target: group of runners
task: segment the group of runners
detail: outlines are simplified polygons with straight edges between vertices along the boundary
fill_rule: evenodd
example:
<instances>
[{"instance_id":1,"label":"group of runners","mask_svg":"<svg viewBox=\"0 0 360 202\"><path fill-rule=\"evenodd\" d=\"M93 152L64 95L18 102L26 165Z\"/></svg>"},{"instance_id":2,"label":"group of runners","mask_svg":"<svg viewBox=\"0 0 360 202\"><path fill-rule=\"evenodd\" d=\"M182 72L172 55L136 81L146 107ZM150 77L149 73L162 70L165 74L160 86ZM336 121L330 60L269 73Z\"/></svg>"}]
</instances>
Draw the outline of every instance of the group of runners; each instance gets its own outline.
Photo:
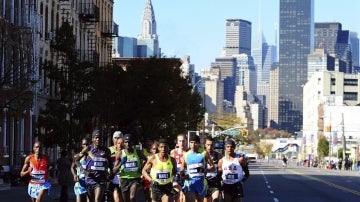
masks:
<instances>
[{"instance_id":1,"label":"group of runners","mask_svg":"<svg viewBox=\"0 0 360 202\"><path fill-rule=\"evenodd\" d=\"M123 135L119 130L113 133L113 145L109 147L101 146L101 135L99 130L94 130L91 137L91 141L85 138L81 142L82 150L74 156L71 168L75 183L74 190L78 202L88 201L93 202L100 202L104 200L104 195L107 190L108 201L121 202L136 202L138 186L143 186L145 201L173 201L177 202L192 201L209 201L241 202L244 195L242 185L248 178L250 174L244 157L238 157L235 153L235 142L230 139L225 141L224 148L224 155L214 150L215 141L211 137L206 138L204 145L200 145L199 136L192 134L188 137L184 134L178 134L176 141L176 147L170 151L167 140L163 139L146 141L145 149L141 151L135 148L135 137L130 134ZM51 186L48 180L48 161L46 155L41 154L41 142L34 142L34 153L26 157L20 176L30 176L28 192L33 202L40 202Z\"/></svg>"}]
</instances>

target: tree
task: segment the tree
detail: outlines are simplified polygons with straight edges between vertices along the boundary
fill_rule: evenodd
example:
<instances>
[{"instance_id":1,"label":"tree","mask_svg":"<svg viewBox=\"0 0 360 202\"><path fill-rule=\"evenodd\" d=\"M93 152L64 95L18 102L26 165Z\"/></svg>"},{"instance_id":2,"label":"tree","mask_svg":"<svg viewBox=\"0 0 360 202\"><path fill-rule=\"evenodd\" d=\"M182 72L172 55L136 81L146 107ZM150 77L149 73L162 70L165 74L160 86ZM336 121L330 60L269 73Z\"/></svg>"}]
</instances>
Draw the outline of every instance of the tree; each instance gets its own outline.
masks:
<instances>
[{"instance_id":1,"label":"tree","mask_svg":"<svg viewBox=\"0 0 360 202\"><path fill-rule=\"evenodd\" d=\"M116 65L102 69L98 69L94 72L97 76L93 83L94 92L90 96L89 100L95 106L104 106L95 108L95 114L98 114L98 120L97 125L106 130L113 129L118 129L126 133L132 133L137 135L141 141L146 137L151 139L166 138L170 140L174 140L177 134L185 132L188 130L196 130L198 125L203 118L203 110L201 107L201 96L197 93L193 93L191 84L189 78L185 78L181 77L180 60L175 58L144 58L142 59L133 59L127 62L127 67L125 72L121 67Z\"/></svg>"},{"instance_id":2,"label":"tree","mask_svg":"<svg viewBox=\"0 0 360 202\"><path fill-rule=\"evenodd\" d=\"M237 125L243 125L241 121L241 118L237 117L236 118L236 113L225 113L221 114L211 115L211 120L219 127L223 130L225 130L231 128L232 128Z\"/></svg>"},{"instance_id":3,"label":"tree","mask_svg":"<svg viewBox=\"0 0 360 202\"><path fill-rule=\"evenodd\" d=\"M46 77L52 80L56 85L55 96L47 102L46 107L40 111L39 120L39 127L44 128L45 133L41 134L41 137L47 146L56 144L63 148L70 149L75 146L74 142L79 142L86 132L89 132L85 126L89 120L91 120L92 115L84 112L87 108L86 97L92 91L90 83L92 74L91 72L94 65L86 61L79 61L75 47L75 37L73 34L73 28L66 20L56 32L56 44L54 47L56 51L56 61L48 61L44 63L43 68L46 73Z\"/></svg>"},{"instance_id":4,"label":"tree","mask_svg":"<svg viewBox=\"0 0 360 202\"><path fill-rule=\"evenodd\" d=\"M324 136L319 139L319 140L317 149L319 157L322 158L329 155L329 143Z\"/></svg>"},{"instance_id":5,"label":"tree","mask_svg":"<svg viewBox=\"0 0 360 202\"><path fill-rule=\"evenodd\" d=\"M273 144L270 144L268 143L263 142L259 144L256 144L255 148L256 152L259 156L269 156L271 154L272 150Z\"/></svg>"},{"instance_id":6,"label":"tree","mask_svg":"<svg viewBox=\"0 0 360 202\"><path fill-rule=\"evenodd\" d=\"M24 111L29 110L32 108L35 84L37 83L36 71L34 63L32 31L23 27L16 26L4 19L0 18L0 105L1 109L7 108L8 114L16 118L23 117L24 115Z\"/></svg>"}]
</instances>

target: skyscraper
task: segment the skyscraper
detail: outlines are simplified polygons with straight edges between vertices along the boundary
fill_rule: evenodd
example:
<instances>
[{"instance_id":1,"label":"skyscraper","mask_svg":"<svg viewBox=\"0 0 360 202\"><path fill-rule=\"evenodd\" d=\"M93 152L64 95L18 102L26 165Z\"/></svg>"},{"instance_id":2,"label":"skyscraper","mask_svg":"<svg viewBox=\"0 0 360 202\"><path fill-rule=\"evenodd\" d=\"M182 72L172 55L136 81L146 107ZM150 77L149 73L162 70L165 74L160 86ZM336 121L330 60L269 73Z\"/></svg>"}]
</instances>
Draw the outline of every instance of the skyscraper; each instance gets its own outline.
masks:
<instances>
[{"instance_id":1,"label":"skyscraper","mask_svg":"<svg viewBox=\"0 0 360 202\"><path fill-rule=\"evenodd\" d=\"M348 30L342 30L342 26L341 23L335 22L328 23L324 22L322 23L315 23L315 45L318 48L324 48L325 53L329 54L340 59L346 63L346 72L348 73L352 72L352 61L351 52L350 39L350 35Z\"/></svg>"},{"instance_id":2,"label":"skyscraper","mask_svg":"<svg viewBox=\"0 0 360 202\"><path fill-rule=\"evenodd\" d=\"M216 58L216 61L211 63L211 68L215 68L213 67L220 68L220 69L221 74L219 79L223 81L224 89L223 87L224 93L224 99L228 101L234 102L235 85L235 77L236 65L236 61L234 57L218 57L220 58Z\"/></svg>"},{"instance_id":3,"label":"skyscraper","mask_svg":"<svg viewBox=\"0 0 360 202\"><path fill-rule=\"evenodd\" d=\"M261 36L259 36L259 38L255 47L252 51L252 56L254 60L254 63L256 67L257 78L257 82L262 84L265 83L269 84L271 64L272 65L275 61L276 63L276 46L268 44L263 34L261 32Z\"/></svg>"},{"instance_id":4,"label":"skyscraper","mask_svg":"<svg viewBox=\"0 0 360 202\"><path fill-rule=\"evenodd\" d=\"M353 66L359 66L359 40L357 32L350 32L350 40L352 55Z\"/></svg>"},{"instance_id":5,"label":"skyscraper","mask_svg":"<svg viewBox=\"0 0 360 202\"><path fill-rule=\"evenodd\" d=\"M152 5L151 0L147 0L144 10L143 15L141 26L141 33L138 37L137 42L137 53L138 57L154 57L152 56L158 57L161 55L159 45L158 37L156 29L156 23L154 10Z\"/></svg>"},{"instance_id":6,"label":"skyscraper","mask_svg":"<svg viewBox=\"0 0 360 202\"><path fill-rule=\"evenodd\" d=\"M307 55L312 52L314 41L314 4L313 0L280 0L280 25L279 29L280 33L279 38L279 77L278 120L269 120L277 122L278 128L290 132L300 131L302 127L303 94L302 87L306 82L307 78Z\"/></svg>"},{"instance_id":7,"label":"skyscraper","mask_svg":"<svg viewBox=\"0 0 360 202\"><path fill-rule=\"evenodd\" d=\"M240 54L245 53L249 55L251 54L251 22L245 20L237 19L227 19L226 22L226 44L224 49L225 53L225 56L232 56L235 54Z\"/></svg>"}]
</instances>

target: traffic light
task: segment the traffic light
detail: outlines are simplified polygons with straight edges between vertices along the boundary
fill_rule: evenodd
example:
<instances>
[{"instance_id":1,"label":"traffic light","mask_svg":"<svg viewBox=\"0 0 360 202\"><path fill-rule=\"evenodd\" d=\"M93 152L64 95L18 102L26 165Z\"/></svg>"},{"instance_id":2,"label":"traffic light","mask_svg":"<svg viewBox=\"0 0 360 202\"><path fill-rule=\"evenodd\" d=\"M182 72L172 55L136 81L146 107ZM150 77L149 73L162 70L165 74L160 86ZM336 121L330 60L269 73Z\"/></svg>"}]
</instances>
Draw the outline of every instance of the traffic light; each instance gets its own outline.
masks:
<instances>
[{"instance_id":1,"label":"traffic light","mask_svg":"<svg viewBox=\"0 0 360 202\"><path fill-rule=\"evenodd\" d=\"M248 134L248 130L247 129L243 129L241 132L242 136L247 136Z\"/></svg>"}]
</instances>

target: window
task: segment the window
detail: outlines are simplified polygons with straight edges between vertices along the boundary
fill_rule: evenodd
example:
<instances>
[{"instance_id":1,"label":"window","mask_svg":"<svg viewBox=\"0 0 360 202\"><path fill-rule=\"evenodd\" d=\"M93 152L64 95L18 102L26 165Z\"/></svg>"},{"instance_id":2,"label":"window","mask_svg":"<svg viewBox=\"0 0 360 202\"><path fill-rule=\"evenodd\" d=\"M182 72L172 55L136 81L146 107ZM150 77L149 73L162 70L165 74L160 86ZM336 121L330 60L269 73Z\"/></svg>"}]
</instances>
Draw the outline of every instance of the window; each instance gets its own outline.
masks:
<instances>
[{"instance_id":1,"label":"window","mask_svg":"<svg viewBox=\"0 0 360 202\"><path fill-rule=\"evenodd\" d=\"M335 78L331 78L331 85L336 85L336 79Z\"/></svg>"},{"instance_id":2,"label":"window","mask_svg":"<svg viewBox=\"0 0 360 202\"><path fill-rule=\"evenodd\" d=\"M349 100L356 101L358 96L358 93L356 92L344 92L344 100Z\"/></svg>"},{"instance_id":3,"label":"window","mask_svg":"<svg viewBox=\"0 0 360 202\"><path fill-rule=\"evenodd\" d=\"M356 79L344 79L344 86L357 86L358 84L358 80Z\"/></svg>"}]
</instances>

